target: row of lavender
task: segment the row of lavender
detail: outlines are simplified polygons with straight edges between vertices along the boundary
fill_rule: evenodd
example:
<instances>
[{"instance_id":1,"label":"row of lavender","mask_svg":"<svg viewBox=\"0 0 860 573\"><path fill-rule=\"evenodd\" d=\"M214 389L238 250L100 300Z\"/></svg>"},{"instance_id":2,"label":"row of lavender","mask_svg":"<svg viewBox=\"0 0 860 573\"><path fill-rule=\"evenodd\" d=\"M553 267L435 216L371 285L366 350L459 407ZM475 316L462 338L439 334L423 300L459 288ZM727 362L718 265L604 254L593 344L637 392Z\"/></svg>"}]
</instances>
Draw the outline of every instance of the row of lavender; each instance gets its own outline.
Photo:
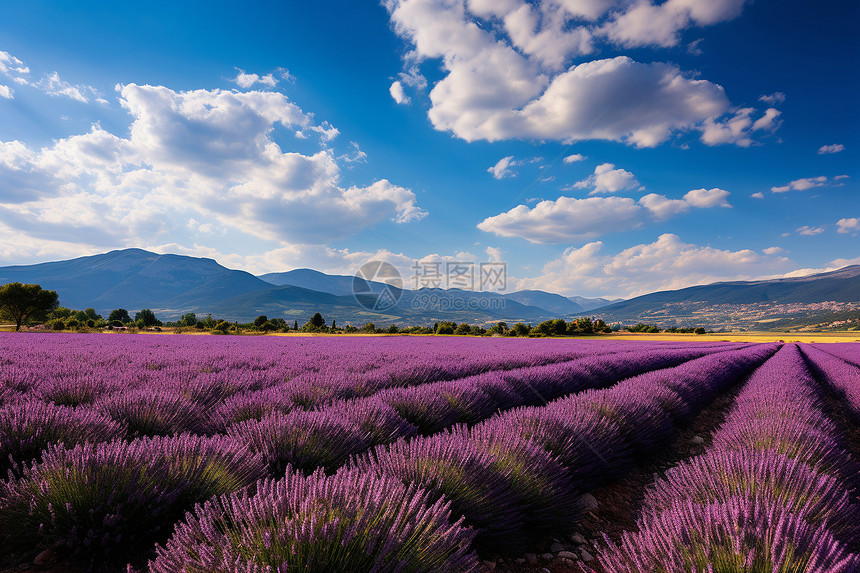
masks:
<instances>
[{"instance_id":1,"label":"row of lavender","mask_svg":"<svg viewBox=\"0 0 860 573\"><path fill-rule=\"evenodd\" d=\"M673 349L663 348L646 350L641 344L633 347L641 350L610 353L597 348L593 356L572 361L527 368L490 372L453 381L442 381L382 391L370 397L325 402L314 411L305 411L286 387L291 383L233 394L230 388L221 386L220 402L209 394L200 398L175 387L169 379L151 382L153 387L107 392L95 399L94 403L73 408L38 400L18 398L0 407L0 471L20 473L20 464L37 458L48 445L62 441L68 446L78 443L161 435L229 433L264 453L272 469L280 472L288 462L308 470L332 464L368 447L420 432L428 434L458 422L474 422L499 409L505 409L600 385L650 369L668 367L715 350L708 348Z\"/></svg>"},{"instance_id":2,"label":"row of lavender","mask_svg":"<svg viewBox=\"0 0 860 573\"><path fill-rule=\"evenodd\" d=\"M598 559L604 571L609 573L639 571L668 572L742 571L855 572L860 568L860 556L849 553L860 541L858 505L852 497L858 485L858 465L841 446L839 428L822 412L821 389L807 368L796 345L785 346L752 375L723 425L715 432L711 449L704 455L669 470L646 495L637 533L625 533L618 546L610 542ZM860 385L860 377L853 377L853 385Z\"/></svg>"},{"instance_id":3,"label":"row of lavender","mask_svg":"<svg viewBox=\"0 0 860 573\"><path fill-rule=\"evenodd\" d=\"M211 499L185 518L148 568L154 573L189 571L260 572L265 571L478 571L478 556L516 553L544 534L570 531L579 512L579 494L594 487L598 481L629 469L639 456L646 456L670 441L675 427L689 421L715 396L740 379L775 352L774 344L711 354L671 368L645 373L603 390L590 390L556 400L545 406L517 408L470 427L459 426L439 434L378 446L365 454L353 457L348 465L331 476L319 471L308 476L287 467L286 478L259 481L255 487Z\"/></svg>"},{"instance_id":4,"label":"row of lavender","mask_svg":"<svg viewBox=\"0 0 860 573\"><path fill-rule=\"evenodd\" d=\"M825 351L818 345L804 344L799 347L809 361L812 369L820 379L827 380L831 390L838 399L845 401L855 422L860 423L860 344L832 344L827 346Z\"/></svg>"},{"instance_id":5,"label":"row of lavender","mask_svg":"<svg viewBox=\"0 0 860 573\"><path fill-rule=\"evenodd\" d=\"M281 477L287 466L309 472L319 467L329 472L337 469L351 456L361 453L372 447L419 435L430 436L457 424L473 425L493 415L519 407L542 404L560 397L589 389L604 388L628 377L672 367L713 352L695 348L628 352L594 356L557 364L499 372L492 372L452 381L445 381L404 388L383 390L371 397L331 402L312 411L294 410L287 412L278 409L278 397L267 392L239 397L226 403L218 421L226 425L226 433L263 454L273 476Z\"/></svg>"},{"instance_id":6,"label":"row of lavender","mask_svg":"<svg viewBox=\"0 0 860 573\"><path fill-rule=\"evenodd\" d=\"M381 389L463 377L489 371L526 367L569 360L579 357L662 345L635 343L585 342L495 339L458 339L456 344L439 344L432 338L317 338L172 336L35 334L22 337L0 332L0 404L26 395L63 405L89 404L105 393L155 387L175 389L207 405L232 393L278 387L306 406L318 400L369 395Z\"/></svg>"},{"instance_id":7,"label":"row of lavender","mask_svg":"<svg viewBox=\"0 0 860 573\"><path fill-rule=\"evenodd\" d=\"M240 433L227 437L184 436L134 439L131 443L114 438L128 435L132 416L117 416L117 421L88 406L71 408L38 401L15 399L0 409L0 449L12 454L11 464L21 474L20 462L41 457L43 462L24 469L22 477L3 483L0 497L0 549L25 553L48 547L58 548L95 568L119 562L129 556L144 554L154 542L166 538L173 523L194 503L255 484L274 463L248 448ZM582 361L484 375L464 384L442 382L416 387L406 400L395 392L374 408L369 399L337 402L312 415L364 420L370 442L391 440L399 434L384 435L387 424L406 429L405 434L414 433L407 422L391 415L392 406L404 412L429 412L430 417L417 416L437 426L432 417L438 415L453 424L462 418L447 419L442 403L455 410L457 391L482 381L483 397L497 409L539 401L541 395L552 397L592 385L606 385L610 381L653 368L669 366L720 349L696 348L673 350L662 345L633 344L607 348L605 360L598 356ZM298 412L291 434L302 442L300 450L313 452L323 448L317 442L326 432L301 430ZM103 398L108 404L124 394L117 390ZM458 413L476 419L475 413L467 408ZM164 404L154 403L157 415ZM125 355L113 360L121 365ZM444 392L445 384L456 391ZM479 417L492 411L485 407ZM443 398L434 398L436 389Z\"/></svg>"}]
</instances>

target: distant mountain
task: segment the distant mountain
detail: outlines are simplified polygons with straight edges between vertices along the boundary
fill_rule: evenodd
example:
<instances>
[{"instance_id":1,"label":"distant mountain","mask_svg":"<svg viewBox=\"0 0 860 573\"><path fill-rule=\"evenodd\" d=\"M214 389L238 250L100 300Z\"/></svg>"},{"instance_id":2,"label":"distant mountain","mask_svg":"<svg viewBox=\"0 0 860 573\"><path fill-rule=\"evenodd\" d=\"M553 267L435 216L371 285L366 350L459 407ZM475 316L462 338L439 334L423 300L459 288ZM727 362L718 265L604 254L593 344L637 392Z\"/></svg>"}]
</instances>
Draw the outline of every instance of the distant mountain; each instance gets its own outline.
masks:
<instances>
[{"instance_id":1,"label":"distant mountain","mask_svg":"<svg viewBox=\"0 0 860 573\"><path fill-rule=\"evenodd\" d=\"M227 269L211 259L174 255L162 255L138 249L126 249L93 256L33 265L0 267L0 285L10 282L35 283L59 293L61 305L77 309L92 307L105 316L114 308L125 308L131 312L150 307L161 320L173 320L188 312L247 322L262 314L303 323L318 311L328 320L359 325L365 323L409 325L448 321L484 324L498 321L536 323L551 318L572 318L588 314L610 321L655 323L662 326L702 326L719 329L786 327L807 324L842 324L860 309L860 265L806 277L772 280L718 283L677 290L658 292L619 302L599 298L567 297L535 289L503 294L452 289L392 290L397 305L369 311L353 294L353 276L329 275L308 268L256 277L244 271ZM377 289L386 286L381 283L371 283Z\"/></svg>"},{"instance_id":2,"label":"distant mountain","mask_svg":"<svg viewBox=\"0 0 860 573\"><path fill-rule=\"evenodd\" d=\"M92 307L105 317L114 308L125 308L131 312L150 307L162 320L173 320L188 312L213 315L222 318L246 322L262 314L305 323L316 311L341 323L363 324L372 321L381 324L425 324L445 320L458 322L485 323L499 320L537 322L556 316L554 312L501 297L497 294L435 289L402 290L398 305L383 312L368 310L360 304L352 294L353 277L329 275L308 269L265 275L265 281L246 272L227 269L211 259L174 255L162 255L138 249L126 249L77 259L23 266L0 267L0 284L11 282L34 283L58 292L62 306L78 309ZM385 286L380 283L370 283L377 287Z\"/></svg>"},{"instance_id":3,"label":"distant mountain","mask_svg":"<svg viewBox=\"0 0 860 573\"><path fill-rule=\"evenodd\" d=\"M162 255L138 249L126 249L63 261L24 266L0 267L0 284L11 282L35 283L60 294L60 305L73 308L92 307L101 312L120 307L130 309L148 308L165 310L174 309L193 309L207 306L212 301L271 288L271 285L246 272L227 269L211 259L168 254Z\"/></svg>"},{"instance_id":4,"label":"distant mountain","mask_svg":"<svg viewBox=\"0 0 860 573\"><path fill-rule=\"evenodd\" d=\"M329 275L315 270L303 268L284 272L263 274L257 278L277 286L289 285L328 293L343 296L352 294L353 276Z\"/></svg>"},{"instance_id":5,"label":"distant mountain","mask_svg":"<svg viewBox=\"0 0 860 573\"><path fill-rule=\"evenodd\" d=\"M581 313L586 310L583 306L572 300L558 294L535 290L525 290L503 295L506 299L515 301L525 305L543 308L551 312L560 317Z\"/></svg>"},{"instance_id":6,"label":"distant mountain","mask_svg":"<svg viewBox=\"0 0 860 573\"><path fill-rule=\"evenodd\" d=\"M853 265L834 271L802 277L754 281L722 282L648 294L600 308L600 314L607 321L638 322L649 322L663 325L676 324L680 326L695 325L723 328L767 328L771 322L785 323L784 318L794 323L806 315L811 320L818 315L851 310L856 306L860 309L860 265Z\"/></svg>"},{"instance_id":7,"label":"distant mountain","mask_svg":"<svg viewBox=\"0 0 860 573\"><path fill-rule=\"evenodd\" d=\"M619 298L614 299L598 298L588 298L577 296L567 297L568 299L582 307L583 311L595 310L623 300Z\"/></svg>"},{"instance_id":8,"label":"distant mountain","mask_svg":"<svg viewBox=\"0 0 860 573\"><path fill-rule=\"evenodd\" d=\"M611 303L606 299L590 299L575 297L583 303L557 294L536 290L524 290L511 293L478 293L462 294L469 291L460 291L462 296L494 299L498 297L526 306L542 309L541 315L551 315L558 317L575 315ZM289 285L326 292L343 296L352 296L353 276L330 275L310 269L297 269L289 272L261 274L258 278L275 285ZM414 291L405 288L404 293L411 301L415 293L426 292L435 289L421 289ZM371 283L381 287L381 283Z\"/></svg>"}]
</instances>

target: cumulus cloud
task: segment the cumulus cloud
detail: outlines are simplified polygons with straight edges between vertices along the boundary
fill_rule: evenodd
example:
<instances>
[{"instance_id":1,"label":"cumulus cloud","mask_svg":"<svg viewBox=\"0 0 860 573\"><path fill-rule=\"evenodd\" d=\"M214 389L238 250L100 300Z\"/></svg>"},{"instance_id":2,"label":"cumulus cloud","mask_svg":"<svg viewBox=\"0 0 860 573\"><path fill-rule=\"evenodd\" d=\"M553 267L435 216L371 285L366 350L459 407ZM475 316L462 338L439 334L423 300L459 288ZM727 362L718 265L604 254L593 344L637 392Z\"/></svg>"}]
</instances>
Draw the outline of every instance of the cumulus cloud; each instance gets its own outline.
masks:
<instances>
[{"instance_id":1,"label":"cumulus cloud","mask_svg":"<svg viewBox=\"0 0 860 573\"><path fill-rule=\"evenodd\" d=\"M708 190L701 188L702 189L692 190L684 195L684 200L693 207L705 208L718 207L729 208L732 206L728 203L727 199L730 194L728 191L718 188L713 188Z\"/></svg>"},{"instance_id":2,"label":"cumulus cloud","mask_svg":"<svg viewBox=\"0 0 860 573\"><path fill-rule=\"evenodd\" d=\"M585 179L573 184L572 188L582 189L587 188L592 189L589 194L590 195L609 193L617 193L623 191L639 189L640 185L633 173L616 167L611 163L605 163L597 166L592 175Z\"/></svg>"},{"instance_id":3,"label":"cumulus cloud","mask_svg":"<svg viewBox=\"0 0 860 573\"><path fill-rule=\"evenodd\" d=\"M577 154L573 154L566 156L563 160L564 164L569 164L582 161L588 158L583 155L578 153Z\"/></svg>"},{"instance_id":4,"label":"cumulus cloud","mask_svg":"<svg viewBox=\"0 0 860 573\"><path fill-rule=\"evenodd\" d=\"M772 105L776 105L784 103L786 99L786 95L782 92L773 92L775 93L763 95L759 97L759 101Z\"/></svg>"},{"instance_id":5,"label":"cumulus cloud","mask_svg":"<svg viewBox=\"0 0 860 573\"><path fill-rule=\"evenodd\" d=\"M541 201L533 209L521 204L507 212L486 219L477 225L480 230L510 237L520 237L534 243L559 243L573 240L598 236L608 231L619 230L639 225L641 208L630 198L612 197L601 198L595 197L583 199L561 197L554 201Z\"/></svg>"},{"instance_id":6,"label":"cumulus cloud","mask_svg":"<svg viewBox=\"0 0 860 573\"><path fill-rule=\"evenodd\" d=\"M764 199L764 194L761 192L756 192L750 195L752 198L759 199Z\"/></svg>"},{"instance_id":7,"label":"cumulus cloud","mask_svg":"<svg viewBox=\"0 0 860 573\"><path fill-rule=\"evenodd\" d=\"M825 186L828 182L828 178L825 176L817 176L819 177L805 178L794 180L785 185L772 187L771 190L774 193L782 193L790 191L802 191L817 187Z\"/></svg>"},{"instance_id":8,"label":"cumulus cloud","mask_svg":"<svg viewBox=\"0 0 860 573\"><path fill-rule=\"evenodd\" d=\"M785 249L775 246L769 247L762 250L762 253L766 255L776 255L788 253Z\"/></svg>"},{"instance_id":9,"label":"cumulus cloud","mask_svg":"<svg viewBox=\"0 0 860 573\"><path fill-rule=\"evenodd\" d=\"M656 241L633 246L616 253L604 253L604 244L599 241L586 244L581 247L566 249L561 257L546 264L540 276L520 280L517 289L536 288L568 295L614 296L631 297L661 290L667 290L720 281L756 279L764 275L788 272L794 265L789 259L776 255L763 255L749 249L734 251L685 243L676 234L662 234Z\"/></svg>"},{"instance_id":10,"label":"cumulus cloud","mask_svg":"<svg viewBox=\"0 0 860 573\"><path fill-rule=\"evenodd\" d=\"M487 172L491 173L495 179L500 179L514 177L518 174L512 168L522 164L522 162L514 159L514 156L507 156L502 158L494 165L487 169Z\"/></svg>"},{"instance_id":11,"label":"cumulus cloud","mask_svg":"<svg viewBox=\"0 0 860 573\"><path fill-rule=\"evenodd\" d=\"M832 144L830 145L825 145L820 147L818 151L818 155L827 154L833 154L838 153L844 150L845 146L842 144Z\"/></svg>"},{"instance_id":12,"label":"cumulus cloud","mask_svg":"<svg viewBox=\"0 0 860 573\"><path fill-rule=\"evenodd\" d=\"M656 6L646 1L634 2L607 0L543 0L538 2L473 0L385 0L396 33L412 44L405 60L412 70L420 60L440 59L445 75L430 90L429 118L436 129L450 132L467 141L527 138L570 142L591 139L622 141L640 147L653 147L667 140L675 132L704 129L706 119L716 124L731 107L722 87L706 80L697 79L666 62L642 63L625 56L590 60L586 57L598 50L597 42L614 41L623 43L664 45L686 27L710 25L738 16L744 0L671 0ZM759 122L759 130L775 124L774 111ZM648 10L661 13L656 19L638 17Z\"/></svg>"},{"instance_id":13,"label":"cumulus cloud","mask_svg":"<svg viewBox=\"0 0 860 573\"><path fill-rule=\"evenodd\" d=\"M250 88L257 84L260 84L271 88L277 85L278 81L271 72L265 75L249 74L240 68L236 68L238 73L236 77L232 79L238 86L245 89Z\"/></svg>"},{"instance_id":14,"label":"cumulus cloud","mask_svg":"<svg viewBox=\"0 0 860 573\"><path fill-rule=\"evenodd\" d=\"M128 137L120 137L94 125L89 133L61 139L37 151L18 141L0 142L0 208L4 224L31 236L59 242L70 241L91 245L156 244L159 238L178 228L186 229L189 218L212 223L271 242L327 242L388 220L403 224L427 215L417 206L414 193L383 178L367 186L341 184L341 167L331 148L309 155L283 151L271 136L277 124L301 132L320 130L322 141L335 127L317 123L281 93L257 91L245 92L214 90L174 91L165 86L121 85L120 102L132 117ZM355 158L362 152L355 146Z\"/></svg>"},{"instance_id":15,"label":"cumulus cloud","mask_svg":"<svg viewBox=\"0 0 860 573\"><path fill-rule=\"evenodd\" d=\"M823 233L825 229L824 227L801 226L795 230L799 234L805 236L814 236Z\"/></svg>"},{"instance_id":16,"label":"cumulus cloud","mask_svg":"<svg viewBox=\"0 0 860 573\"><path fill-rule=\"evenodd\" d=\"M644 195L638 202L630 198L614 197L591 197L583 199L561 197L554 201L545 200L530 208L525 205L520 205L506 212L486 219L477 225L480 230L503 236L523 238L533 243L560 243L596 237L612 232L617 232L640 226L650 219L664 220L693 208L730 207L726 199L729 192L716 188L710 190L700 189L689 192L681 199L670 199L663 195L653 194Z\"/></svg>"},{"instance_id":17,"label":"cumulus cloud","mask_svg":"<svg viewBox=\"0 0 860 573\"><path fill-rule=\"evenodd\" d=\"M392 83L389 89L390 94L397 104L406 104L410 103L411 99L406 95L404 91L403 84L398 80Z\"/></svg>"},{"instance_id":18,"label":"cumulus cloud","mask_svg":"<svg viewBox=\"0 0 860 573\"><path fill-rule=\"evenodd\" d=\"M709 118L705 120L701 138L701 141L707 145L733 144L743 147L748 147L753 144L752 133L756 131L765 130L771 131L777 128L779 124L780 111L770 107L757 119L753 120L754 108L743 108L736 111L732 117L722 121Z\"/></svg>"},{"instance_id":19,"label":"cumulus cloud","mask_svg":"<svg viewBox=\"0 0 860 573\"><path fill-rule=\"evenodd\" d=\"M860 218L843 218L837 221L838 228L837 232L843 234L855 234L860 231Z\"/></svg>"},{"instance_id":20,"label":"cumulus cloud","mask_svg":"<svg viewBox=\"0 0 860 573\"><path fill-rule=\"evenodd\" d=\"M632 3L625 9L614 13L610 21L603 25L599 32L609 37L613 42L628 47L656 46L665 47L677 46L680 39L680 32L691 26L706 26L733 19L740 14L746 0L668 0L660 4L653 4L647 0L639 0Z\"/></svg>"},{"instance_id":21,"label":"cumulus cloud","mask_svg":"<svg viewBox=\"0 0 860 573\"><path fill-rule=\"evenodd\" d=\"M0 97L7 99L14 99L14 91L10 87L0 84Z\"/></svg>"}]
</instances>

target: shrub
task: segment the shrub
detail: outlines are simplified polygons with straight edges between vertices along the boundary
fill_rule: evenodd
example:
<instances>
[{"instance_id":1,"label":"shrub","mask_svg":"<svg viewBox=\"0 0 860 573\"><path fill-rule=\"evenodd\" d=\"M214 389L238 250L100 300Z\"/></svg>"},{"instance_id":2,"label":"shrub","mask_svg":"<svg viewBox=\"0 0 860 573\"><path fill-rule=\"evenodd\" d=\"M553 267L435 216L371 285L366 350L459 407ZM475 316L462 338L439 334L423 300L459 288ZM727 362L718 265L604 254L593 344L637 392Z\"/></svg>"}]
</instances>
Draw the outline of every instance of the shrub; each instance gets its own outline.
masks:
<instances>
[{"instance_id":1,"label":"shrub","mask_svg":"<svg viewBox=\"0 0 860 573\"><path fill-rule=\"evenodd\" d=\"M850 553L825 529L811 526L798 516L785 511L782 507L759 500L752 502L742 498L731 498L723 502L708 504L680 502L646 524L640 521L640 533L624 533L619 547L607 540L610 547L600 555L600 562L606 572L648 571L656 573L690 571L777 571L784 572L819 571L831 573L850 573L858 570L860 559Z\"/></svg>"},{"instance_id":2,"label":"shrub","mask_svg":"<svg viewBox=\"0 0 860 573\"><path fill-rule=\"evenodd\" d=\"M42 451L53 444L62 442L69 446L84 442L99 442L121 437L124 433L124 428L106 415L87 408L71 408L38 401L25 400L0 407L0 477L4 477L10 468L16 475L20 475L21 463L40 460Z\"/></svg>"},{"instance_id":3,"label":"shrub","mask_svg":"<svg viewBox=\"0 0 860 573\"><path fill-rule=\"evenodd\" d=\"M141 388L122 393L116 393L105 397L97 402L96 407L127 426L127 431L130 438L146 436L163 436L179 434L184 432L197 433L207 433L212 424L201 406L177 392L159 389Z\"/></svg>"},{"instance_id":4,"label":"shrub","mask_svg":"<svg viewBox=\"0 0 860 573\"><path fill-rule=\"evenodd\" d=\"M0 550L35 555L46 548L62 546L64 555L74 562L93 568L116 570L118 565L140 559L153 543L167 538L174 522L197 503L216 495L235 491L263 477L264 467L260 457L249 453L244 446L224 438L212 439L187 436L171 438L144 438L130 443L119 441L95 444L80 444L69 450L53 445L44 453L42 462L26 469L21 477L0 485Z\"/></svg>"},{"instance_id":5,"label":"shrub","mask_svg":"<svg viewBox=\"0 0 860 573\"><path fill-rule=\"evenodd\" d=\"M365 433L339 417L322 412L296 410L287 414L275 412L258 421L250 420L232 425L227 434L248 445L254 451L261 453L273 476L281 476L289 464L309 473L320 467L332 472L344 464L350 455L367 449L371 445Z\"/></svg>"},{"instance_id":6,"label":"shrub","mask_svg":"<svg viewBox=\"0 0 860 573\"><path fill-rule=\"evenodd\" d=\"M477 557L468 549L475 533L462 526L462 520L449 524L450 508L443 500L431 501L428 492L402 484L395 478L344 470L328 477L319 471L309 476L288 470L283 480L259 482L255 496L240 492L224 496L200 506L181 523L165 546L157 548L157 558L149 564L150 573L202 572L241 573L270 571L311 572L342 571L368 571L409 573L476 572L480 570Z\"/></svg>"},{"instance_id":7,"label":"shrub","mask_svg":"<svg viewBox=\"0 0 860 573\"><path fill-rule=\"evenodd\" d=\"M523 516L517 498L509 493L509 468L501 468L496 465L497 460L486 450L478 447L464 436L456 433L445 432L429 437L406 441L402 440L386 446L380 446L353 460L353 466L364 472L396 477L406 484L413 483L432 492L437 500L443 496L451 502L452 514L456 517L465 516L464 523L476 529L475 547L479 554L520 551L524 549Z\"/></svg>"}]
</instances>

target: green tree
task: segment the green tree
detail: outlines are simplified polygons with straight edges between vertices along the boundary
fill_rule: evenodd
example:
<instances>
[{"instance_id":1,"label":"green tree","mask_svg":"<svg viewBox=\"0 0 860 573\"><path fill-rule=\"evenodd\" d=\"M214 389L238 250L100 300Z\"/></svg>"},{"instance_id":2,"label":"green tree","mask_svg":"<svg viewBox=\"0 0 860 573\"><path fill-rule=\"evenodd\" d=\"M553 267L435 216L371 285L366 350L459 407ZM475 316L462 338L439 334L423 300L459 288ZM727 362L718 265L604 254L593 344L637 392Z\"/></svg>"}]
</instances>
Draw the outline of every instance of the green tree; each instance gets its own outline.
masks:
<instances>
[{"instance_id":1,"label":"green tree","mask_svg":"<svg viewBox=\"0 0 860 573\"><path fill-rule=\"evenodd\" d=\"M196 326L197 322L196 314L192 312L182 315L179 322L180 326L192 327Z\"/></svg>"},{"instance_id":2,"label":"green tree","mask_svg":"<svg viewBox=\"0 0 860 573\"><path fill-rule=\"evenodd\" d=\"M361 330L364 332L369 333L374 333L376 332L376 328L374 324L375 323L369 322L364 325Z\"/></svg>"},{"instance_id":3,"label":"green tree","mask_svg":"<svg viewBox=\"0 0 860 573\"><path fill-rule=\"evenodd\" d=\"M108 322L120 321L122 323L128 323L132 321L132 320L127 310L120 308L112 311L109 315Z\"/></svg>"},{"instance_id":4,"label":"green tree","mask_svg":"<svg viewBox=\"0 0 860 573\"><path fill-rule=\"evenodd\" d=\"M293 330L297 331L298 329L298 325L297 320L294 320Z\"/></svg>"},{"instance_id":5,"label":"green tree","mask_svg":"<svg viewBox=\"0 0 860 573\"><path fill-rule=\"evenodd\" d=\"M9 318L15 322L17 332L24 322L31 320L44 320L50 312L58 307L58 295L55 291L43 290L40 285L15 283L7 284L0 288L0 314Z\"/></svg>"},{"instance_id":6,"label":"green tree","mask_svg":"<svg viewBox=\"0 0 860 573\"><path fill-rule=\"evenodd\" d=\"M95 309L91 308L87 308L83 311L85 316L86 320L91 320L95 321L99 320L103 317L96 313Z\"/></svg>"},{"instance_id":7,"label":"green tree","mask_svg":"<svg viewBox=\"0 0 860 573\"><path fill-rule=\"evenodd\" d=\"M321 314L318 312L313 315L309 323L314 327L318 329L325 327L325 322Z\"/></svg>"},{"instance_id":8,"label":"green tree","mask_svg":"<svg viewBox=\"0 0 860 573\"><path fill-rule=\"evenodd\" d=\"M510 331L511 336L523 337L527 336L531 333L531 328L527 325L523 323L516 323Z\"/></svg>"},{"instance_id":9,"label":"green tree","mask_svg":"<svg viewBox=\"0 0 860 573\"><path fill-rule=\"evenodd\" d=\"M461 335L467 335L471 333L471 327L469 324L464 322L457 326L458 327L454 330L454 334Z\"/></svg>"},{"instance_id":10,"label":"green tree","mask_svg":"<svg viewBox=\"0 0 860 573\"><path fill-rule=\"evenodd\" d=\"M706 332L705 328L701 327L697 327L696 329L695 327L694 333L698 335L699 334L705 334Z\"/></svg>"},{"instance_id":11,"label":"green tree","mask_svg":"<svg viewBox=\"0 0 860 573\"><path fill-rule=\"evenodd\" d=\"M541 322L534 328L534 333L544 336L564 336L568 331L568 326L563 319L554 319Z\"/></svg>"},{"instance_id":12,"label":"green tree","mask_svg":"<svg viewBox=\"0 0 860 573\"><path fill-rule=\"evenodd\" d=\"M259 315L254 321L254 327L259 328L268 321L268 317L265 315Z\"/></svg>"},{"instance_id":13,"label":"green tree","mask_svg":"<svg viewBox=\"0 0 860 573\"><path fill-rule=\"evenodd\" d=\"M457 326L456 323L450 322L448 321L438 322L435 329L435 333L439 335L453 335Z\"/></svg>"},{"instance_id":14,"label":"green tree","mask_svg":"<svg viewBox=\"0 0 860 573\"><path fill-rule=\"evenodd\" d=\"M157 319L153 311L149 309L142 309L135 314L135 322L143 327L160 326L161 322Z\"/></svg>"},{"instance_id":15,"label":"green tree","mask_svg":"<svg viewBox=\"0 0 860 573\"><path fill-rule=\"evenodd\" d=\"M331 328L333 330L337 329L336 328L336 322L333 318Z\"/></svg>"},{"instance_id":16,"label":"green tree","mask_svg":"<svg viewBox=\"0 0 860 573\"><path fill-rule=\"evenodd\" d=\"M508 330L508 326L506 322L499 322L491 328L490 332L495 335L505 335Z\"/></svg>"},{"instance_id":17,"label":"green tree","mask_svg":"<svg viewBox=\"0 0 860 573\"><path fill-rule=\"evenodd\" d=\"M277 327L273 322L267 321L258 327L264 332L270 332L278 329L278 325Z\"/></svg>"}]
</instances>

